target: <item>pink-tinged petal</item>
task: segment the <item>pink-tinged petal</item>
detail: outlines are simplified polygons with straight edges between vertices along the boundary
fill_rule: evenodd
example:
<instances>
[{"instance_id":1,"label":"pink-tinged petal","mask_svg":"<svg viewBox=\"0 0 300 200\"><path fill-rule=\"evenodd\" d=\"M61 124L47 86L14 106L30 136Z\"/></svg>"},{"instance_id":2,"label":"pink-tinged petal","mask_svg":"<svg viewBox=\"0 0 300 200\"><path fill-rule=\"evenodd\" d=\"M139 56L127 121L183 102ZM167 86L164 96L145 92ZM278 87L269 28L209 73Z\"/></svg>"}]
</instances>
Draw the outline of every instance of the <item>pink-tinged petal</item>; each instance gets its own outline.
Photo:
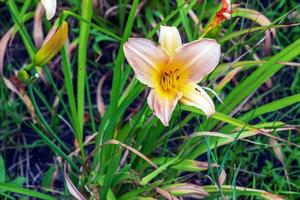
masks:
<instances>
[{"instance_id":1,"label":"pink-tinged petal","mask_svg":"<svg viewBox=\"0 0 300 200\"><path fill-rule=\"evenodd\" d=\"M195 107L203 111L207 116L211 116L215 114L215 107L213 102L209 95L199 86L197 85L190 85L183 88L182 87L180 91L182 92L183 96L180 100L180 102L186 105Z\"/></svg>"},{"instance_id":2,"label":"pink-tinged petal","mask_svg":"<svg viewBox=\"0 0 300 200\"><path fill-rule=\"evenodd\" d=\"M173 112L178 102L178 101L182 96L183 95L179 92L178 92L173 95L164 95L159 92L155 89L151 89L147 99L148 100L148 104L150 108L154 113L160 120L164 126L168 126Z\"/></svg>"},{"instance_id":3,"label":"pink-tinged petal","mask_svg":"<svg viewBox=\"0 0 300 200\"><path fill-rule=\"evenodd\" d=\"M174 54L176 49L177 49L182 46L182 43L181 38L179 32L177 28L172 26L173 27L167 26L162 26L160 27L159 42L162 48L170 55L168 56L170 56Z\"/></svg>"},{"instance_id":4,"label":"pink-tinged petal","mask_svg":"<svg viewBox=\"0 0 300 200\"><path fill-rule=\"evenodd\" d=\"M215 40L211 39L203 39L199 40L183 45L180 49L179 48L171 59L169 65L179 69L182 69L186 71L188 75L187 81L190 82L197 83L202 80L203 77L213 71L219 62L221 53L221 48L219 44Z\"/></svg>"},{"instance_id":5,"label":"pink-tinged petal","mask_svg":"<svg viewBox=\"0 0 300 200\"><path fill-rule=\"evenodd\" d=\"M125 56L128 62L131 66L136 74L137 78L141 83L145 84L150 87L154 87L155 85L153 78L157 72L159 68L165 66L168 61L168 57L164 50L157 46L151 41L146 39L138 38L129 38L129 40L125 43L123 47Z\"/></svg>"},{"instance_id":6,"label":"pink-tinged petal","mask_svg":"<svg viewBox=\"0 0 300 200\"><path fill-rule=\"evenodd\" d=\"M55 14L56 8L57 0L41 0L41 2L45 10L46 14L46 18L49 20L53 18Z\"/></svg>"}]
</instances>

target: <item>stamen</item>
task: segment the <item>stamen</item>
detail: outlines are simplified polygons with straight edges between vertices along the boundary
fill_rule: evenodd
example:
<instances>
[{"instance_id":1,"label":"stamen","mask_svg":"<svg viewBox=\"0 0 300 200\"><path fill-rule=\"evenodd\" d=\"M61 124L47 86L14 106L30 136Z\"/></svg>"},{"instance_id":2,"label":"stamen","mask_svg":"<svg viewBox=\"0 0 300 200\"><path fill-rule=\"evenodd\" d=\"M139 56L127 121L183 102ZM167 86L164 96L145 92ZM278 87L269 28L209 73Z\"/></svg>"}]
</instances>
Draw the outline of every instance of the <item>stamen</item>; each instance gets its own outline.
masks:
<instances>
[{"instance_id":1,"label":"stamen","mask_svg":"<svg viewBox=\"0 0 300 200\"><path fill-rule=\"evenodd\" d=\"M161 85L164 90L167 90L176 89L178 84L177 83L180 78L180 76L178 74L178 69L174 70L176 71L169 70L171 71L165 71L162 75L160 81Z\"/></svg>"}]
</instances>

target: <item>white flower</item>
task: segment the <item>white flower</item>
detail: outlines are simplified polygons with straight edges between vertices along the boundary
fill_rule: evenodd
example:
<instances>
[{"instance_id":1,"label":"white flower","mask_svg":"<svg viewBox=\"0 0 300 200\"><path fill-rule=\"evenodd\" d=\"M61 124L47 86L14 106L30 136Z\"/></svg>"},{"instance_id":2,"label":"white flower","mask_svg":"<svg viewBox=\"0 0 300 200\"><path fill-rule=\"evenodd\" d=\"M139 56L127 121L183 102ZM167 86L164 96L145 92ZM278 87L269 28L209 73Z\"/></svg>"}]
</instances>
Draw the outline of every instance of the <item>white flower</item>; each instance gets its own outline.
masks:
<instances>
[{"instance_id":1,"label":"white flower","mask_svg":"<svg viewBox=\"0 0 300 200\"><path fill-rule=\"evenodd\" d=\"M148 98L148 102L149 106L164 125L168 126L172 113L178 102L201 109L207 116L212 116L215 112L214 104L208 94L197 84L202 78L213 70L219 62L221 51L220 45L215 40L209 39L203 39L182 45L181 37L176 27L161 26L159 39L160 45L158 46L150 40L139 38L130 38L124 45L124 52L128 62L132 66L137 78L141 83L145 84L151 88Z\"/></svg>"}]
</instances>

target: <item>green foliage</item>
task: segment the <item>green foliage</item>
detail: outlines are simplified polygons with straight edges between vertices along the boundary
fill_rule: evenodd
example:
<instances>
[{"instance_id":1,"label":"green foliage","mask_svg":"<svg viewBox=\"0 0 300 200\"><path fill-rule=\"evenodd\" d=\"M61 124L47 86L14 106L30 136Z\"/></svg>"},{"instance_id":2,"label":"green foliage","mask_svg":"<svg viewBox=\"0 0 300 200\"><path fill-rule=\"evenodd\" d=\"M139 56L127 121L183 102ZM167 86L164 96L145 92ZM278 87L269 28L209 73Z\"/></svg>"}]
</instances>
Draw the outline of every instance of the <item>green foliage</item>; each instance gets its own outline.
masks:
<instances>
[{"instance_id":1,"label":"green foliage","mask_svg":"<svg viewBox=\"0 0 300 200\"><path fill-rule=\"evenodd\" d=\"M45 32L64 21L68 22L70 43L54 51L59 54L43 70L42 80L35 78L23 85L15 81L14 70L20 70L20 79L29 80L34 75L21 70L21 66L29 66L37 52L34 43L35 37L30 30L38 1L21 1L8 0L1 9L0 19L9 19L18 40L14 41L23 48L5 54L6 58L17 55L20 50L25 57L15 57L5 60L3 78L0 82L0 102L3 106L0 113L0 154L0 196L7 199L28 198L53 199L83 196L88 199L163 199L167 197L204 197L208 199L228 198L271 199L280 198L296 199L300 197L299 176L299 124L300 106L299 81L300 29L295 18L299 17L299 6L296 1L280 1L265 5L263 1L246 1L238 2L245 12L233 14L232 18L223 22L205 34L221 6L213 1L156 0L152 1L127 0L109 1L110 9L106 10L92 0L76 1L71 0L60 2L56 21L40 20ZM216 106L216 114L211 118L206 118L198 108L180 105L174 111L169 127L164 127L148 107L146 97L149 90L136 79L124 56L123 45L130 37L141 37L156 41L160 25L176 26L183 36L183 42L189 42L204 37L215 38L222 46L222 58L217 68L199 84L215 90L216 94L210 93ZM41 189L29 188L30 177L24 178L22 161L16 165L21 167L19 174L5 166L6 154L11 145L16 152L30 152L39 149L50 149L47 155L52 158L41 174ZM62 188L52 188L58 168L63 173ZM22 135L28 132L36 137L31 144L26 143L26 136ZM1 35L10 28L5 21L1 20ZM266 17L259 20L249 9L259 12ZM267 37L270 29L277 31L274 39ZM69 51L71 45L76 48L76 52ZM270 39L269 44L261 38Z\"/></svg>"},{"instance_id":2,"label":"green foliage","mask_svg":"<svg viewBox=\"0 0 300 200\"><path fill-rule=\"evenodd\" d=\"M5 164L3 159L1 155L0 156L0 182L4 182L5 181L6 171Z\"/></svg>"}]
</instances>

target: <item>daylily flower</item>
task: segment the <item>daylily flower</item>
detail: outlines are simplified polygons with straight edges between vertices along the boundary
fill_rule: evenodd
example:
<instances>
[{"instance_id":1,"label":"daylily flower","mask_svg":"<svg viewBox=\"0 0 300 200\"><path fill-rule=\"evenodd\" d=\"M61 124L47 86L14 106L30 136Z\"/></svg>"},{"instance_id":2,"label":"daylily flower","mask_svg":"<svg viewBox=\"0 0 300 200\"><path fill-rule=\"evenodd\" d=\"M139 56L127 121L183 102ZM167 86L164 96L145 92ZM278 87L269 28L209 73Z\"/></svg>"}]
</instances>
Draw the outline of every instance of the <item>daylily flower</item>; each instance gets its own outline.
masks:
<instances>
[{"instance_id":1,"label":"daylily flower","mask_svg":"<svg viewBox=\"0 0 300 200\"><path fill-rule=\"evenodd\" d=\"M149 95L147 99L149 107L165 126L168 126L172 113L178 102L201 109L207 116L212 116L215 112L215 108L213 102L210 97L201 87L196 84L202 80L204 76L211 72L215 68L219 61L221 51L220 46L215 40L209 39L203 39L182 45L180 34L176 27L161 26L159 38L159 46L149 40L141 38L130 38L124 45L124 52L127 60L133 69L138 80L151 88Z\"/></svg>"},{"instance_id":2,"label":"daylily flower","mask_svg":"<svg viewBox=\"0 0 300 200\"><path fill-rule=\"evenodd\" d=\"M45 10L46 14L46 18L49 20L53 18L55 14L57 1L55 0L41 0L41 2Z\"/></svg>"}]
</instances>

